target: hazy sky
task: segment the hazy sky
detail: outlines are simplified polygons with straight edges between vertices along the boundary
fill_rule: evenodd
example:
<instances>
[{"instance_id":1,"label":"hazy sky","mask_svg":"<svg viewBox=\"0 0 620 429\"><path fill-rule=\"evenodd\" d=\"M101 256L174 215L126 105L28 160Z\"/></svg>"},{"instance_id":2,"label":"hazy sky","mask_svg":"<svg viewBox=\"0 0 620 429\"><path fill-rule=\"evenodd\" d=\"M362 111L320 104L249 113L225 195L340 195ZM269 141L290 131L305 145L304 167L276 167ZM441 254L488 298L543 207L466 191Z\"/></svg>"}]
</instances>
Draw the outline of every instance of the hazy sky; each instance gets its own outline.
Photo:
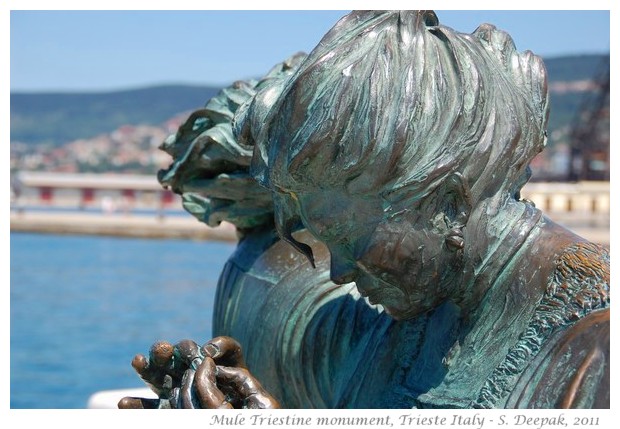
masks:
<instances>
[{"instance_id":1,"label":"hazy sky","mask_svg":"<svg viewBox=\"0 0 620 429\"><path fill-rule=\"evenodd\" d=\"M310 51L325 33L346 11L180 11L176 10L140 11L10 10L10 91L109 90L168 83L226 84L238 79L263 75L273 65L298 51ZM610 14L608 10L591 11L507 11L470 10L466 11L435 10L442 23L462 32L471 32L481 23L489 21L512 35L519 50L529 49L542 56L549 57L571 54L610 52Z\"/></svg>"}]
</instances>

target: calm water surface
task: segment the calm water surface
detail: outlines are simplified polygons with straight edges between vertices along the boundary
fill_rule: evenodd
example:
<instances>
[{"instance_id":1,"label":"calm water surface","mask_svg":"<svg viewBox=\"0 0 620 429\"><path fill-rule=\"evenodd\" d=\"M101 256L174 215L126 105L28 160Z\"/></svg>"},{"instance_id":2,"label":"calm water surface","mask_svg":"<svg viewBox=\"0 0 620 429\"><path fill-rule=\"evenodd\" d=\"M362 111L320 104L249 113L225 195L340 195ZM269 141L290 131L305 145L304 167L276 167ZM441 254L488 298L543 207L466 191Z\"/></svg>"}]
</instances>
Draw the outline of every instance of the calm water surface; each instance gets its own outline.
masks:
<instances>
[{"instance_id":1,"label":"calm water surface","mask_svg":"<svg viewBox=\"0 0 620 429\"><path fill-rule=\"evenodd\" d=\"M144 387L129 364L136 353L146 353L153 342L160 339L174 341L189 337L202 343L211 337L211 316L216 283L224 263L234 249L234 244L228 243L176 240L152 240L11 233L10 253L10 372L10 408L84 408L90 395L99 390Z\"/></svg>"}]
</instances>

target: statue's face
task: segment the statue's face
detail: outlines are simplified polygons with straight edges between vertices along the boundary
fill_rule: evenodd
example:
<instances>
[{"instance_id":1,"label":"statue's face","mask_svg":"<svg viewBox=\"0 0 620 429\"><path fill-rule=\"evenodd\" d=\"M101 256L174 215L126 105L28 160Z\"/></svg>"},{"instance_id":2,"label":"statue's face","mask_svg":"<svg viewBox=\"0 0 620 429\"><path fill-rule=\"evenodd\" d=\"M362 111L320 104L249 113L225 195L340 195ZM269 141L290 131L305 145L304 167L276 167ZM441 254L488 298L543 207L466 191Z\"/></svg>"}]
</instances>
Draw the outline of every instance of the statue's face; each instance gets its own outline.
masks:
<instances>
[{"instance_id":1,"label":"statue's face","mask_svg":"<svg viewBox=\"0 0 620 429\"><path fill-rule=\"evenodd\" d=\"M394 319L406 319L414 317L434 308L451 295L455 282L453 269L459 265L454 252L447 251L444 241L444 232L432 213L422 213L420 204L396 214L379 196L351 196L338 192L321 192L297 195L303 222L310 232L329 248L331 255L331 277L333 282L340 284L355 282L360 293L373 304L381 304Z\"/></svg>"}]
</instances>

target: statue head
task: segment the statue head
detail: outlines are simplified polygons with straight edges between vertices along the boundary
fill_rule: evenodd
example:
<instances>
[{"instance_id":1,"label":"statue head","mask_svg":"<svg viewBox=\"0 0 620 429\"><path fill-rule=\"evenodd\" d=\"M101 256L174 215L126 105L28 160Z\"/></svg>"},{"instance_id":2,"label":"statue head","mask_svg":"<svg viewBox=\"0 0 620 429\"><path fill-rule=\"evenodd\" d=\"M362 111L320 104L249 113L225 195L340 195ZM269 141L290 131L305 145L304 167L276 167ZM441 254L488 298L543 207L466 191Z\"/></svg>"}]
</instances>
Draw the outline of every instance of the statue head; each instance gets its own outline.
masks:
<instances>
[{"instance_id":1,"label":"statue head","mask_svg":"<svg viewBox=\"0 0 620 429\"><path fill-rule=\"evenodd\" d=\"M458 295L459 276L464 261L462 233L475 206L493 200L496 208L516 197L527 179L529 161L544 148L548 111L546 73L541 59L528 52L518 53L510 36L490 25L483 25L471 34L460 33L440 24L432 11L391 11L383 12L354 12L341 19L287 80L280 82L277 90L258 95L240 110L236 126L238 140L254 146L251 170L256 179L273 192L276 225L282 237L311 258L311 249L291 237L296 228L305 227L330 248L332 279L338 283L355 281L361 293L384 306L395 318L410 318Z\"/></svg>"}]
</instances>

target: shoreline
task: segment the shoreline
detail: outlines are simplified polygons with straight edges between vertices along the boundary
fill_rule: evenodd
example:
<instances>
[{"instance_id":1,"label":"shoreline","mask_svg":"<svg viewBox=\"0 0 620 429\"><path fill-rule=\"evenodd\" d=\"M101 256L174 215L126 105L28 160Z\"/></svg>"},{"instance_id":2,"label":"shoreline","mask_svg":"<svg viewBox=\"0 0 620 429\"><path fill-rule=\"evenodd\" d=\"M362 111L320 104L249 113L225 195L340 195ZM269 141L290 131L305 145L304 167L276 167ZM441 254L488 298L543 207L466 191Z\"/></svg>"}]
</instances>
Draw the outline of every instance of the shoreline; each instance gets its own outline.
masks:
<instances>
[{"instance_id":1,"label":"shoreline","mask_svg":"<svg viewBox=\"0 0 620 429\"><path fill-rule=\"evenodd\" d=\"M236 229L230 224L223 224L216 228L212 228L189 216L167 216L124 214L115 214L103 215L94 213L67 213L15 211L11 211L10 218L10 232L24 232L69 235L91 235L159 239L176 239L209 240L233 242L237 241Z\"/></svg>"}]
</instances>

